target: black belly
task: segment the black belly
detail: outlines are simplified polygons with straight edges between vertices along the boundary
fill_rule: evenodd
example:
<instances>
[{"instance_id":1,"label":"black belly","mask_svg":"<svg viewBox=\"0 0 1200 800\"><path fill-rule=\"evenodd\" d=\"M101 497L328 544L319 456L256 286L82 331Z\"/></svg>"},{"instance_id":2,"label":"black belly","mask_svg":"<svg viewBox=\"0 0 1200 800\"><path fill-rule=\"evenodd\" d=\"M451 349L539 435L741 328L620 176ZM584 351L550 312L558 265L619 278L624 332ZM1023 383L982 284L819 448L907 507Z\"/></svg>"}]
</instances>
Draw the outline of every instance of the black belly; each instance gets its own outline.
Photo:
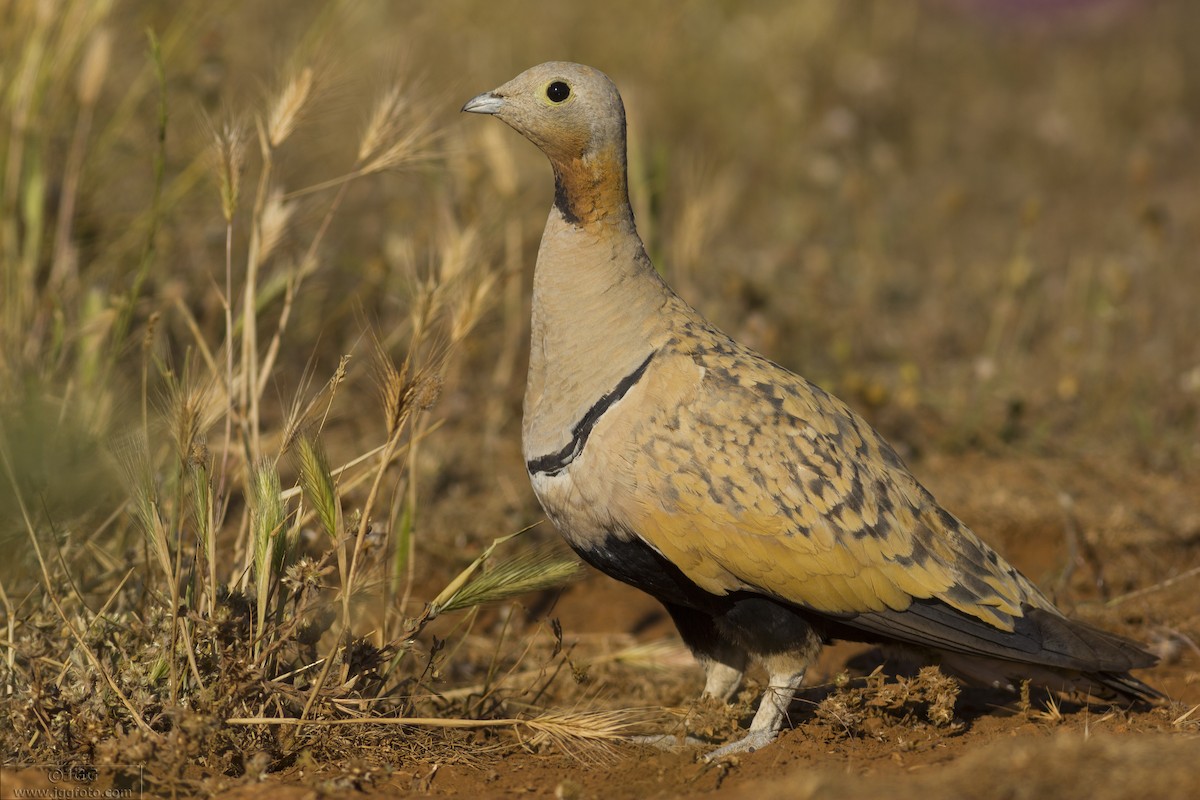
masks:
<instances>
[{"instance_id":1,"label":"black belly","mask_svg":"<svg viewBox=\"0 0 1200 800\"><path fill-rule=\"evenodd\" d=\"M675 610L680 608L707 615L723 630L749 650L762 654L789 650L807 638L814 630L823 641L834 638L861 641L876 641L882 638L846 625L844 620L750 591L738 591L723 595L712 594L691 581L679 568L636 536L624 538L611 535L590 548L574 547L581 558L607 575L648 593L666 605L678 623L679 617Z\"/></svg>"},{"instance_id":2,"label":"black belly","mask_svg":"<svg viewBox=\"0 0 1200 800\"><path fill-rule=\"evenodd\" d=\"M721 612L721 598L700 588L677 567L662 555L636 537L625 539L611 535L591 547L572 546L583 560L607 575L648 593L662 602L714 613Z\"/></svg>"}]
</instances>

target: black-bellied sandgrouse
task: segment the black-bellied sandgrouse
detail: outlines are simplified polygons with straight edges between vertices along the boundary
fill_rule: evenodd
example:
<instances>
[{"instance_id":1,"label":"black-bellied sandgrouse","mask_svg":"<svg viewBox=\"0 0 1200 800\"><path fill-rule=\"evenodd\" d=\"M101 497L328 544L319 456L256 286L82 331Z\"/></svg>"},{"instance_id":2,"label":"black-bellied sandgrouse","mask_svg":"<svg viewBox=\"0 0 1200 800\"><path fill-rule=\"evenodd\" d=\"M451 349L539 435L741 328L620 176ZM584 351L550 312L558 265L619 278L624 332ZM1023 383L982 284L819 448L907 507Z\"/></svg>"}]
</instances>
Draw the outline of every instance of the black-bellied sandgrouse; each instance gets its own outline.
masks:
<instances>
[{"instance_id":1,"label":"black-bellied sandgrouse","mask_svg":"<svg viewBox=\"0 0 1200 800\"><path fill-rule=\"evenodd\" d=\"M1157 661L1133 642L1064 617L1034 585L935 501L883 439L841 401L724 335L672 291L654 270L636 230L627 192L625 114L618 90L605 74L584 65L551 61L467 102L462 111L495 115L538 146L554 167L555 196L539 249L533 287L531 356L524 404L523 450L534 491L552 522L586 562L660 600L706 671L705 693L728 701L752 658L763 663L770 681L746 736L709 756L758 749L776 737L795 691L824 641L842 639L911 645L938 653L942 665L965 677L1007 687L1027 677L1056 689L1115 699L1152 700L1160 694L1128 673Z\"/></svg>"}]
</instances>

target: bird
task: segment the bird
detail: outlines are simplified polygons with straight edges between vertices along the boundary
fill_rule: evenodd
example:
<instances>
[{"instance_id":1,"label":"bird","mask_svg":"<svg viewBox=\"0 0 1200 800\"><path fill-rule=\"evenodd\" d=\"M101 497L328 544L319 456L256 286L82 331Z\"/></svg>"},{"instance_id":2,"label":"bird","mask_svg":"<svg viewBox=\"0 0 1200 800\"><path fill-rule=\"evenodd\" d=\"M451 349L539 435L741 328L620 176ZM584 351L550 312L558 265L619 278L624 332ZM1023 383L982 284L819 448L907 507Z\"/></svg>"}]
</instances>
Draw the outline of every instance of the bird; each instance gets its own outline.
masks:
<instances>
[{"instance_id":1,"label":"bird","mask_svg":"<svg viewBox=\"0 0 1200 800\"><path fill-rule=\"evenodd\" d=\"M704 694L729 703L753 662L765 668L769 681L745 735L707 754L709 760L757 750L776 740L804 676L825 642L847 640L914 648L932 654L945 669L969 681L1013 689L1025 680L1095 698L1146 704L1164 696L1129 673L1158 661L1137 643L1065 616L1035 585L938 502L917 480L891 445L843 401L724 334L670 288L651 262L637 231L628 195L625 109L615 83L595 67L547 61L468 101L461 111L496 116L543 151L553 169L554 197L537 255L532 288L531 347L523 407L522 450L532 487L547 517L583 561L659 600L705 672Z\"/></svg>"}]
</instances>

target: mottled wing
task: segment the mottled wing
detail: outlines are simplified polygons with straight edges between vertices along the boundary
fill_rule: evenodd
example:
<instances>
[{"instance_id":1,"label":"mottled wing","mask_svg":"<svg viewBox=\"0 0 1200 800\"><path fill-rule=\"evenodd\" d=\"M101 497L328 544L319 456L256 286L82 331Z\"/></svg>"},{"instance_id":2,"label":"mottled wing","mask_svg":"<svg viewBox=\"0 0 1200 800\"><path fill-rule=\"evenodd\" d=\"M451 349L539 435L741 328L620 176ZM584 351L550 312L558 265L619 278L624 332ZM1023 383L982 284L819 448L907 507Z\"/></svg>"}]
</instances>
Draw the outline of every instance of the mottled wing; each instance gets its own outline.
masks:
<instances>
[{"instance_id":1,"label":"mottled wing","mask_svg":"<svg viewBox=\"0 0 1200 800\"><path fill-rule=\"evenodd\" d=\"M661 356L647 393L660 399L659 411L632 428L627 453L638 481L625 508L628 527L710 593L752 590L827 614L844 616L905 611L916 601L935 600L991 629L1011 631L1024 606L1052 608L1038 590L936 502L912 477L892 449L847 407L815 386L727 340L680 348L673 357Z\"/></svg>"}]
</instances>

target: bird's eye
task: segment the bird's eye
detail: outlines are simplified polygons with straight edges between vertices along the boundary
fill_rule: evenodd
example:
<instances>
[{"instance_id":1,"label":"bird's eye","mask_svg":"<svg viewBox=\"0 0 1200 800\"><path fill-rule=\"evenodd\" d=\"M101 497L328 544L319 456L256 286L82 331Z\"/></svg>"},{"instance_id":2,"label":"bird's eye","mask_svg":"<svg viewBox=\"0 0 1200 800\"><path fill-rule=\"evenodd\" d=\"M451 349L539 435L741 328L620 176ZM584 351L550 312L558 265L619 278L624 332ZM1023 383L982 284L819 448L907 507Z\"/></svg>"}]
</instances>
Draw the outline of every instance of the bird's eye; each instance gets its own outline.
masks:
<instances>
[{"instance_id":1,"label":"bird's eye","mask_svg":"<svg viewBox=\"0 0 1200 800\"><path fill-rule=\"evenodd\" d=\"M569 85L562 81L554 81L547 86L546 93L547 98L554 103L563 103L569 96L571 91Z\"/></svg>"}]
</instances>

